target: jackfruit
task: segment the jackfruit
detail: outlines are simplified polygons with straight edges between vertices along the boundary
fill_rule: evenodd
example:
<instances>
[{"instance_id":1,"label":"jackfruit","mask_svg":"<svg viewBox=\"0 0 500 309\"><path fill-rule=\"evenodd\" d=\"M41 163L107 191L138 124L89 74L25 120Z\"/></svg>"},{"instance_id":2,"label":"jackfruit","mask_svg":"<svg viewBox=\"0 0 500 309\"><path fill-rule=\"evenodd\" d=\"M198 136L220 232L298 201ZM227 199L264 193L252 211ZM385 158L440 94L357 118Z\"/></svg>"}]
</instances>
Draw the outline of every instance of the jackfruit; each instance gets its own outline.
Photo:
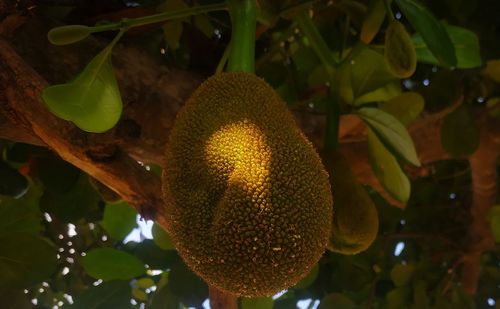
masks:
<instances>
[{"instance_id":1,"label":"jackfruit","mask_svg":"<svg viewBox=\"0 0 500 309\"><path fill-rule=\"evenodd\" d=\"M331 251L347 255L351 255L359 253L367 249L377 237L379 223L377 210L372 200L365 189L357 182L346 158L339 151L334 151L323 155L324 162L330 175L331 186L334 198L334 202L333 211L335 215L332 222L332 231L328 249Z\"/></svg>"},{"instance_id":2,"label":"jackfruit","mask_svg":"<svg viewBox=\"0 0 500 309\"><path fill-rule=\"evenodd\" d=\"M329 239L332 219L332 198L327 174L317 153L298 127L285 104L270 86L261 79L251 73L231 72L216 75L205 81L192 95L178 114L167 144L162 180L165 203L165 214L170 223L166 227L179 253L189 267L211 285L234 295L252 297L272 295L296 283L308 274L324 252Z\"/></svg>"}]
</instances>

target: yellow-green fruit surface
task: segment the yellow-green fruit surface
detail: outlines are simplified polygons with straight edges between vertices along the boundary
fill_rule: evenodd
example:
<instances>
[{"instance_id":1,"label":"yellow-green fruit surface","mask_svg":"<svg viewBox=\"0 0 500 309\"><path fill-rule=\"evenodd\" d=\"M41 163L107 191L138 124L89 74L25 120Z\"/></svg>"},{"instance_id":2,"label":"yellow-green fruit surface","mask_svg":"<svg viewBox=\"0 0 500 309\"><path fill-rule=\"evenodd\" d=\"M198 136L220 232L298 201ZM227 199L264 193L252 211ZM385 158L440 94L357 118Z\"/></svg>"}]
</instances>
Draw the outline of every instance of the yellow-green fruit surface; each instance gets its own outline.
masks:
<instances>
[{"instance_id":1,"label":"yellow-green fruit surface","mask_svg":"<svg viewBox=\"0 0 500 309\"><path fill-rule=\"evenodd\" d=\"M334 199L332 232L328 249L335 252L347 255L351 255L359 253L367 249L373 242L377 236L379 223L377 210L372 200L365 189L357 182L346 158L338 152L334 151L328 155L324 155L324 161L330 174L330 178Z\"/></svg>"},{"instance_id":2,"label":"yellow-green fruit surface","mask_svg":"<svg viewBox=\"0 0 500 309\"><path fill-rule=\"evenodd\" d=\"M295 284L309 272L323 254L330 236L332 217L332 200L328 176L317 153L297 126L286 105L269 85L253 74L237 72L217 74L208 79L193 93L177 116L166 151L165 167L162 176L166 216L170 223L168 230L179 253L188 265L208 283L233 294L241 296L269 296Z\"/></svg>"}]
</instances>

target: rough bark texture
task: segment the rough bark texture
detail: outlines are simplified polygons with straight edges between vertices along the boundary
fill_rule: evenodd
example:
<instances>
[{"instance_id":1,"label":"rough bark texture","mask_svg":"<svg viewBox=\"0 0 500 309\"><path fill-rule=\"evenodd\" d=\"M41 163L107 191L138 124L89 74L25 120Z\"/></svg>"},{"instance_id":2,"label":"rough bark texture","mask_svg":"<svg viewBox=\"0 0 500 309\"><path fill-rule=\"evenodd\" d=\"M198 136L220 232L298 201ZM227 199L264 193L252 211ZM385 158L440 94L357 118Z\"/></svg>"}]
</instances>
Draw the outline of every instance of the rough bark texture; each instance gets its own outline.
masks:
<instances>
[{"instance_id":1,"label":"rough bark texture","mask_svg":"<svg viewBox=\"0 0 500 309\"><path fill-rule=\"evenodd\" d=\"M119 44L114 52L114 64L124 102L124 115L116 128L104 134L91 134L80 131L70 123L59 119L48 112L40 98L40 93L47 83L63 82L71 78L103 46L97 40L90 39L71 47L55 47L48 44L42 34L44 28L36 21L31 21L19 29L14 37L8 41L0 38L0 137L49 147L64 159L86 172L114 190L138 209L144 217L157 220L163 227L168 226L168 221L163 214L160 180L140 166L137 161L162 164L163 150L176 114L182 103L202 79L198 74L177 70L167 69L151 56L136 48ZM498 124L485 122L482 127L481 148L470 158L473 180L473 203L472 208L473 222L469 232L468 247L462 270L462 284L469 293L474 293L480 271L479 260L481 253L491 247L492 241L491 234L484 221L484 214L493 204L497 193L495 168L500 146ZM354 116L342 117L341 128L341 149L349 160L359 181L372 186L384 196L395 203L384 191L374 175L368 162L367 146L361 121ZM439 132L442 119L449 110L420 119L410 126L409 130L416 146L419 157L423 165L448 158L441 145ZM324 121L323 117L297 114L298 123L316 146L321 145ZM210 293L212 308L237 308L237 299L211 287Z\"/></svg>"}]
</instances>

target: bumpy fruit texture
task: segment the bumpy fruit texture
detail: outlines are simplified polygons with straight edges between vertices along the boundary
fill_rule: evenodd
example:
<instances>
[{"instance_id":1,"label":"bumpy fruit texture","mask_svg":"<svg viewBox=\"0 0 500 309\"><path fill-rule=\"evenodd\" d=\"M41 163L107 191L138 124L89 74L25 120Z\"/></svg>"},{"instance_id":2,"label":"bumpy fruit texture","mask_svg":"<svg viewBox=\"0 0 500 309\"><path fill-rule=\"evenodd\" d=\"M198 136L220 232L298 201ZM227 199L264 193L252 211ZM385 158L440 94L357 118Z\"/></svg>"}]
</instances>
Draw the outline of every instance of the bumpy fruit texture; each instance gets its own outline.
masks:
<instances>
[{"instance_id":1,"label":"bumpy fruit texture","mask_svg":"<svg viewBox=\"0 0 500 309\"><path fill-rule=\"evenodd\" d=\"M329 239L332 219L332 199L327 174L318 155L298 127L284 103L268 84L253 74L232 72L219 74L208 79L192 95L178 115L167 146L165 165L162 177L165 202L165 211L170 223L168 230L179 253L190 267L207 282L230 293L241 296L269 296L295 284L309 272L323 254Z\"/></svg>"},{"instance_id":2,"label":"bumpy fruit texture","mask_svg":"<svg viewBox=\"0 0 500 309\"><path fill-rule=\"evenodd\" d=\"M357 254L367 249L373 242L377 236L379 223L377 210L372 200L364 188L356 181L348 162L344 156L337 151L331 153L323 156L324 162L330 174L330 180L335 201L333 209L334 213L331 238L328 247L331 251L347 255Z\"/></svg>"},{"instance_id":3,"label":"bumpy fruit texture","mask_svg":"<svg viewBox=\"0 0 500 309\"><path fill-rule=\"evenodd\" d=\"M388 68L394 75L400 78L408 78L415 72L417 64L417 58L415 49L410 37L403 24L397 21L392 21L387 28L385 35L385 52L384 54Z\"/></svg>"}]
</instances>

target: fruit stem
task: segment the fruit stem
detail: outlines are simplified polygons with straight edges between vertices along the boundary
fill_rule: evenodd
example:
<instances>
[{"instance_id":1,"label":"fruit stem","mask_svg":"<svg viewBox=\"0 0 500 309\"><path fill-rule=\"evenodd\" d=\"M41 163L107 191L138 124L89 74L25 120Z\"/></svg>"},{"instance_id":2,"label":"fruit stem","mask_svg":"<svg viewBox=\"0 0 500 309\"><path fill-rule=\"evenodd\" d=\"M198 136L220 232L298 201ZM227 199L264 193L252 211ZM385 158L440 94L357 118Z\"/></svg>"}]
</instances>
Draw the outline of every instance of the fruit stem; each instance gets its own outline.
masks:
<instances>
[{"instance_id":1,"label":"fruit stem","mask_svg":"<svg viewBox=\"0 0 500 309\"><path fill-rule=\"evenodd\" d=\"M394 16L393 12L391 8L391 4L392 0L382 0L384 3L387 14L391 22L396 20Z\"/></svg>"},{"instance_id":2,"label":"fruit stem","mask_svg":"<svg viewBox=\"0 0 500 309\"><path fill-rule=\"evenodd\" d=\"M329 77L330 89L330 95L331 99L326 107L326 120L324 146L325 150L330 151L336 149L338 146L339 121L340 117L339 88L338 73L335 69L338 65L335 60L332 53L310 17L308 10L301 12L297 18L297 22L303 33L307 38L326 69Z\"/></svg>"},{"instance_id":3,"label":"fruit stem","mask_svg":"<svg viewBox=\"0 0 500 309\"><path fill-rule=\"evenodd\" d=\"M229 71L240 71L253 73L255 69L255 49L256 13L256 4L255 0L227 0L229 11L231 17L232 29L228 64L227 69Z\"/></svg>"},{"instance_id":4,"label":"fruit stem","mask_svg":"<svg viewBox=\"0 0 500 309\"><path fill-rule=\"evenodd\" d=\"M141 26L149 24L163 22L168 20L182 18L194 15L212 12L212 11L216 11L227 10L227 5L224 1L223 3L212 4L208 5L197 6L189 8L172 11L141 17L129 19L123 19L119 22L96 26L92 27L91 33L114 30L118 30L125 27L128 28Z\"/></svg>"}]
</instances>

